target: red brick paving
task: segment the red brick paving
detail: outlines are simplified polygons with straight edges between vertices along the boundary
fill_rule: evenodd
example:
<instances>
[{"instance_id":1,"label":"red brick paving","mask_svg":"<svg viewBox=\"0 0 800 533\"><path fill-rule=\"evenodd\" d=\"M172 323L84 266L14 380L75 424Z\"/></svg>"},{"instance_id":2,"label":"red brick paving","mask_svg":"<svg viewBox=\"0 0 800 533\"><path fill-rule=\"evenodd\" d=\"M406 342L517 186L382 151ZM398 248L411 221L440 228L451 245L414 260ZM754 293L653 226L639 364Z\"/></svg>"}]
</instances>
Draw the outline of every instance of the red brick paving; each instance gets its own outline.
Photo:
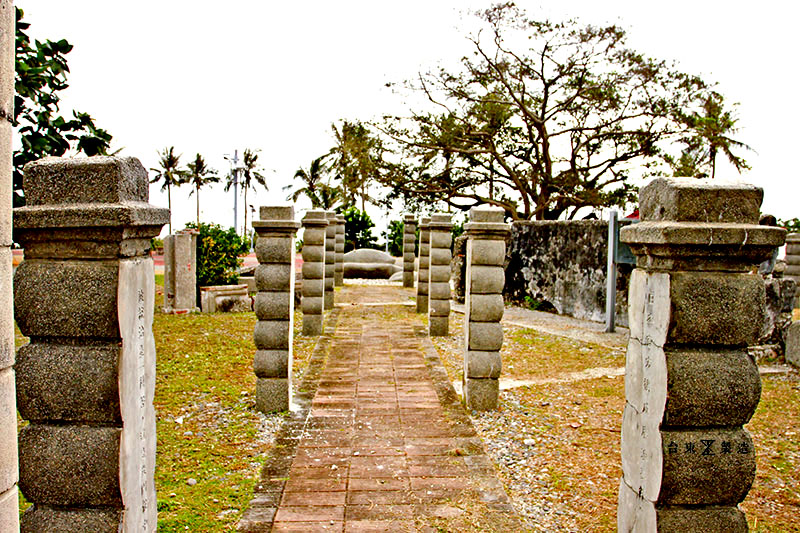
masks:
<instances>
[{"instance_id":1,"label":"red brick paving","mask_svg":"<svg viewBox=\"0 0 800 533\"><path fill-rule=\"evenodd\" d=\"M346 294L351 289L346 286L344 300L352 303L333 312L338 314L325 366L319 363L316 376L307 377L303 384L317 393L305 392L310 401L303 421L303 414L293 414L279 439L292 454L291 460L277 455L267 460L252 505L239 524L242 531L415 531L417 517L454 517L463 512L453 501L469 490L482 502L500 511L512 512L506 496L465 413L457 401L423 327L411 308L400 307L403 320L385 320L380 306L359 306L359 295ZM376 302L399 302L409 293L395 287L372 287L369 296Z\"/></svg>"}]
</instances>

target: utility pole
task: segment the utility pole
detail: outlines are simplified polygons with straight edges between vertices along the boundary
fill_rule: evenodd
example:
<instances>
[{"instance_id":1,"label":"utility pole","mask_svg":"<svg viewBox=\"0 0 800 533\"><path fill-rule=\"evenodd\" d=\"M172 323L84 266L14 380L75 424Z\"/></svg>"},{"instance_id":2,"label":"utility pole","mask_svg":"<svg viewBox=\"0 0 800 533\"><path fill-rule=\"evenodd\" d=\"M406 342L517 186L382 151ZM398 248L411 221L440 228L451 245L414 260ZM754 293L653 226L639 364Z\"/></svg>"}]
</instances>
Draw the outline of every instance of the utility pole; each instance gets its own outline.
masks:
<instances>
[{"instance_id":1,"label":"utility pole","mask_svg":"<svg viewBox=\"0 0 800 533\"><path fill-rule=\"evenodd\" d=\"M232 165L234 200L234 220L233 227L238 236L238 179L239 167L238 150L235 150L232 159L227 155L224 156L226 160L231 161Z\"/></svg>"}]
</instances>

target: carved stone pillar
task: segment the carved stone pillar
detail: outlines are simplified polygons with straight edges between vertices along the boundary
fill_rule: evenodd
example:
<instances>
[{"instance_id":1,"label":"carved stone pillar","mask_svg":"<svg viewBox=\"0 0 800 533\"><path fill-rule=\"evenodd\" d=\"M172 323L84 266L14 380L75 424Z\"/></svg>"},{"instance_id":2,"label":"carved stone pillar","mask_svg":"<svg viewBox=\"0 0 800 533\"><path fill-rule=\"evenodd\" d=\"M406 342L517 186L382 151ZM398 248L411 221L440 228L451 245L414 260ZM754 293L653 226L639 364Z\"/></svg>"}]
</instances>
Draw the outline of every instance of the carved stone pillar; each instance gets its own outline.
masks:
<instances>
[{"instance_id":1,"label":"carved stone pillar","mask_svg":"<svg viewBox=\"0 0 800 533\"><path fill-rule=\"evenodd\" d=\"M325 211L325 213L328 224L326 228L325 251L324 294L324 310L334 309L335 266L335 256L336 228L337 224L336 219L336 213L333 211Z\"/></svg>"},{"instance_id":2,"label":"carved stone pillar","mask_svg":"<svg viewBox=\"0 0 800 533\"><path fill-rule=\"evenodd\" d=\"M335 256L334 286L343 286L344 282L343 272L344 272L343 268L345 241L345 218L341 215L336 215Z\"/></svg>"},{"instance_id":3,"label":"carved stone pillar","mask_svg":"<svg viewBox=\"0 0 800 533\"><path fill-rule=\"evenodd\" d=\"M429 225L430 221L430 217L422 217L420 226L419 263L418 270L416 308L417 313L428 313L429 270L430 258L430 230Z\"/></svg>"},{"instance_id":4,"label":"carved stone pillar","mask_svg":"<svg viewBox=\"0 0 800 533\"><path fill-rule=\"evenodd\" d=\"M254 338L257 350L254 359L254 371L257 377L256 398L256 408L263 413L289 410L291 395L293 322L294 318L295 252L295 236L300 224L294 220L294 210L292 206L261 206L260 211L260 220L252 222L257 235L256 253L259 264L256 270L257 293L255 300L255 313L258 321L255 327Z\"/></svg>"},{"instance_id":5,"label":"carved stone pillar","mask_svg":"<svg viewBox=\"0 0 800 533\"><path fill-rule=\"evenodd\" d=\"M154 267L149 253L150 241L168 220L168 210L148 205L148 174L136 158L97 157L77 159L46 159L29 164L25 170L24 187L27 206L13 210L17 240L25 247L25 260L18 268L14 279L16 320L22 333L32 340L17 352L17 390L20 415L31 423L20 432L20 489L33 506L21 519L24 531L155 531L157 514L154 482L156 427L153 400L155 385L155 345L152 333L154 301Z\"/></svg>"},{"instance_id":6,"label":"carved stone pillar","mask_svg":"<svg viewBox=\"0 0 800 533\"><path fill-rule=\"evenodd\" d=\"M404 220L403 249L403 287L414 287L415 254L416 221L413 215L405 215Z\"/></svg>"},{"instance_id":7,"label":"carved stone pillar","mask_svg":"<svg viewBox=\"0 0 800 533\"><path fill-rule=\"evenodd\" d=\"M761 385L758 368L745 348L757 340L765 320L765 285L761 276L750 273L751 267L769 258L776 246L783 244L785 229L758 225L763 189L745 184L683 178L654 180L640 191L640 223L621 229L621 240L629 245L638 259L629 287L630 338L626 358L626 402L622 426L622 478L619 491L618 532L748 531L744 515L737 507L747 494L755 476L756 459L752 440L743 426L749 421L759 402Z\"/></svg>"},{"instance_id":8,"label":"carved stone pillar","mask_svg":"<svg viewBox=\"0 0 800 533\"><path fill-rule=\"evenodd\" d=\"M444 214L432 214L429 224L430 236L428 313L429 317L429 336L446 336L449 332L450 301L451 295L450 278L451 271L450 264L451 260L452 226L450 215Z\"/></svg>"},{"instance_id":9,"label":"carved stone pillar","mask_svg":"<svg viewBox=\"0 0 800 533\"><path fill-rule=\"evenodd\" d=\"M302 271L302 291L303 335L312 336L322 335L323 329L324 277L325 267L325 251L326 231L328 224L325 212L320 210L309 210L301 221L304 229L302 255L303 260Z\"/></svg>"},{"instance_id":10,"label":"carved stone pillar","mask_svg":"<svg viewBox=\"0 0 800 533\"><path fill-rule=\"evenodd\" d=\"M164 237L164 303L163 312L180 314L197 311L197 297L196 256L197 230L188 230Z\"/></svg>"}]
</instances>

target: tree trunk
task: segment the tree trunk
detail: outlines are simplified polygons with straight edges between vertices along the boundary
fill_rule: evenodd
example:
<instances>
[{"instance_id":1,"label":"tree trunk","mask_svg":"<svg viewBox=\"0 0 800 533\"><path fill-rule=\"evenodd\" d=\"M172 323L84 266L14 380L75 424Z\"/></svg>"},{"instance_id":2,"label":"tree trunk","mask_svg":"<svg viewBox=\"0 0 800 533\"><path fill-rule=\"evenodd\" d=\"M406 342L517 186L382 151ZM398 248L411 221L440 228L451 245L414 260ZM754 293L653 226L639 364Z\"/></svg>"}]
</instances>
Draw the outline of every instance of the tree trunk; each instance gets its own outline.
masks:
<instances>
[{"instance_id":1,"label":"tree trunk","mask_svg":"<svg viewBox=\"0 0 800 533\"><path fill-rule=\"evenodd\" d=\"M171 214L172 216L171 207L171 188L169 182L167 182L168 201L169 217L169 221L168 226L169 230L169 234L172 234L171 221Z\"/></svg>"},{"instance_id":2,"label":"tree trunk","mask_svg":"<svg viewBox=\"0 0 800 533\"><path fill-rule=\"evenodd\" d=\"M200 212L199 201L199 185L196 185L196 212L197 210L196 216L197 220L196 221L197 227L199 230L199 216Z\"/></svg>"}]
</instances>

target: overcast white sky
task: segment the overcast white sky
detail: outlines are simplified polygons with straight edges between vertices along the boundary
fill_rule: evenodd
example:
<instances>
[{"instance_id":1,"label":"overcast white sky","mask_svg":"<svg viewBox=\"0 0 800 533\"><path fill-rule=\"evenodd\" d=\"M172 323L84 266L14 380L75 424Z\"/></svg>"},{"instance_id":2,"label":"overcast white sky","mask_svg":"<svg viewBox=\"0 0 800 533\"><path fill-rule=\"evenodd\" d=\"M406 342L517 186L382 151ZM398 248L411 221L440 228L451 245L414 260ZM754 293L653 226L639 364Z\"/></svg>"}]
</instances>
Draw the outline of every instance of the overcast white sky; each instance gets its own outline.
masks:
<instances>
[{"instance_id":1,"label":"overcast white sky","mask_svg":"<svg viewBox=\"0 0 800 533\"><path fill-rule=\"evenodd\" d=\"M295 170L331 148L330 124L339 119L367 119L403 109L399 98L384 87L386 82L399 82L442 61L454 61L470 50L464 36L469 17L464 10L487 7L490 1L460 0L408 0L400 2L342 0L278 2L250 0L142 0L134 2L99 0L17 0L35 38L67 38L75 47L68 57L71 73L62 108L86 111L114 135L112 147L139 158L147 169L157 165L157 151L174 144L186 164L199 151L213 167L223 172L229 168L222 155L246 148L258 149L270 182L270 191L259 190L248 202L256 206L286 203L283 187L290 183ZM759 2L586 0L520 1L516 3L531 14L560 19L575 16L588 23L618 22L629 31L629 45L650 56L678 61L682 71L701 74L707 81L716 81L729 102L739 102L739 139L757 149L746 156L753 169L742 178L765 188L764 210L782 218L800 217L800 197L794 128L800 121L800 112L794 100L798 86L796 22L800 13L800 3L767 0ZM233 192L224 193L221 185L201 191L201 220L233 225ZM195 219L195 201L187 186L172 192L174 230ZM151 204L167 206L166 195L151 185ZM718 167L717 176L736 178L736 171L727 164ZM373 209L373 220L382 215Z\"/></svg>"}]
</instances>

